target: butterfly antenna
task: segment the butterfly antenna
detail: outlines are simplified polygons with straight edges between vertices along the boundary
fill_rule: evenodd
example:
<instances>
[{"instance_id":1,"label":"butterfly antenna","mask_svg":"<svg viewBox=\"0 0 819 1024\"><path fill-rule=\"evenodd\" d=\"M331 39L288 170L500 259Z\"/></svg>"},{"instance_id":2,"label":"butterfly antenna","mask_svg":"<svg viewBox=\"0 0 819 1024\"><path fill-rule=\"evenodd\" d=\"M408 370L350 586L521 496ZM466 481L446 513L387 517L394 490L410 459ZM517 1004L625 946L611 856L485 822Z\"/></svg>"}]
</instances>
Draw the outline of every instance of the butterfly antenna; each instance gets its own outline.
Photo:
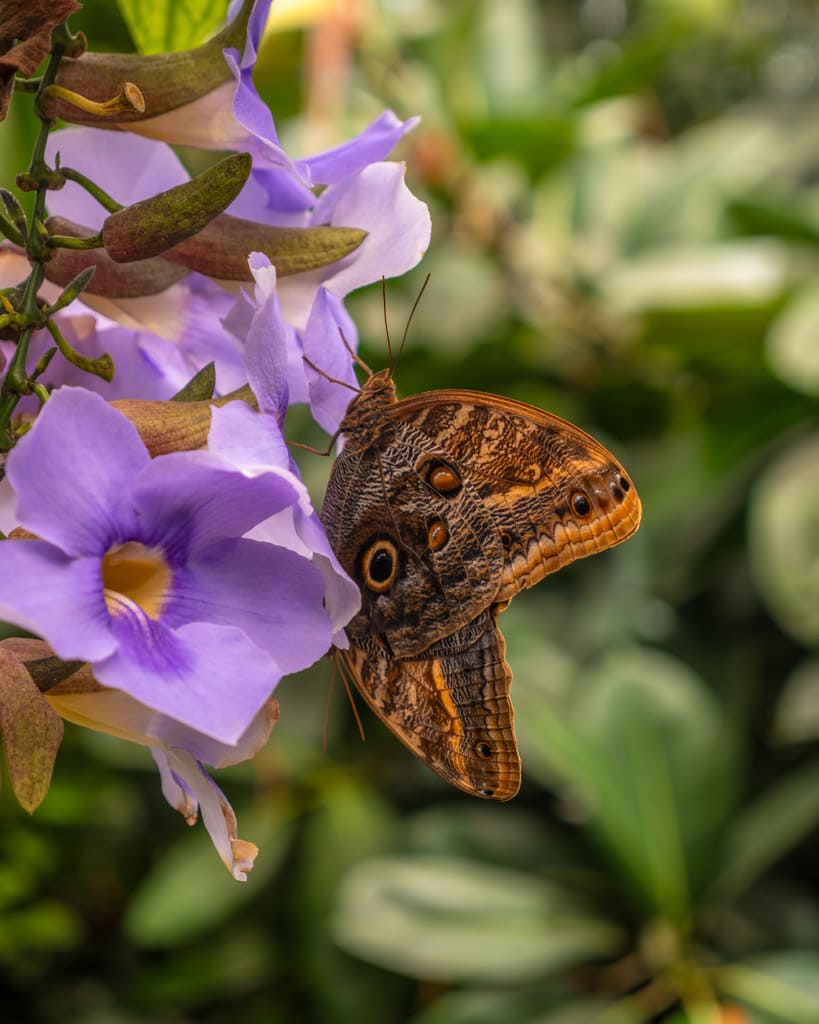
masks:
<instances>
[{"instance_id":1,"label":"butterfly antenna","mask_svg":"<svg viewBox=\"0 0 819 1024\"><path fill-rule=\"evenodd\" d=\"M317 373L329 382L342 386L354 392L358 393L360 389L346 381L332 376L307 357L303 355L301 359Z\"/></svg>"},{"instance_id":2,"label":"butterfly antenna","mask_svg":"<svg viewBox=\"0 0 819 1024\"><path fill-rule=\"evenodd\" d=\"M344 334L343 329L339 326L338 330L344 345L354 362L362 368L369 377L375 376L372 370L352 347L349 343Z\"/></svg>"},{"instance_id":3,"label":"butterfly antenna","mask_svg":"<svg viewBox=\"0 0 819 1024\"><path fill-rule=\"evenodd\" d=\"M393 376L394 366L393 351L390 334L387 310L386 279L382 274L381 282L382 284L382 301L384 326L388 352L388 363L390 376Z\"/></svg>"},{"instance_id":4,"label":"butterfly antenna","mask_svg":"<svg viewBox=\"0 0 819 1024\"><path fill-rule=\"evenodd\" d=\"M410 326L414 315L430 279L430 274L428 273L425 278L412 307L407 320L399 348L397 358L400 358L402 352L407 339Z\"/></svg>"}]
</instances>

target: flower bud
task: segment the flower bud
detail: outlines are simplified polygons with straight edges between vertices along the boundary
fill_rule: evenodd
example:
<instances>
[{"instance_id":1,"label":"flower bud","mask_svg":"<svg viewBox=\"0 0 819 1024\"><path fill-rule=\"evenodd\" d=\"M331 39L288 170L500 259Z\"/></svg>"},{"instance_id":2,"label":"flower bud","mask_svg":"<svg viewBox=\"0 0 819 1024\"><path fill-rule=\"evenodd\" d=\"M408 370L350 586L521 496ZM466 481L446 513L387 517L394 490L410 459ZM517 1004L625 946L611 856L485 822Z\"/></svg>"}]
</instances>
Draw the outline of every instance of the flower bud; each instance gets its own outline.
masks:
<instances>
[{"instance_id":1,"label":"flower bud","mask_svg":"<svg viewBox=\"0 0 819 1024\"><path fill-rule=\"evenodd\" d=\"M282 277L325 267L342 259L356 250L367 236L367 232L358 228L325 226L305 228L291 228L277 227L223 214L216 217L199 233L164 253L164 259L183 264L190 269L221 280L248 281L253 280L246 257L252 252L263 252L275 266L278 276Z\"/></svg>"},{"instance_id":2,"label":"flower bud","mask_svg":"<svg viewBox=\"0 0 819 1024\"><path fill-rule=\"evenodd\" d=\"M53 258L45 264L45 274L48 281L64 287L74 280L80 272L89 267L95 267L95 273L85 290L88 294L105 296L109 298L133 298L156 294L163 291L188 275L188 269L157 257L126 264L114 262L104 249L82 250L55 248ZM91 230L61 217L54 216L47 218L46 225L50 234L71 236L80 238L92 234Z\"/></svg>"},{"instance_id":3,"label":"flower bud","mask_svg":"<svg viewBox=\"0 0 819 1024\"><path fill-rule=\"evenodd\" d=\"M102 232L104 247L109 256L118 263L141 260L159 255L201 231L238 196L250 173L251 157L245 152L227 157L189 181L111 214L104 222Z\"/></svg>"},{"instance_id":4,"label":"flower bud","mask_svg":"<svg viewBox=\"0 0 819 1024\"><path fill-rule=\"evenodd\" d=\"M211 421L211 407L224 405L233 400L241 400L253 408L257 408L255 396L246 384L236 391L217 399L194 401L159 401L132 399L120 399L112 401L111 405L126 416L136 427L144 444L152 456L201 448L206 445Z\"/></svg>"},{"instance_id":5,"label":"flower bud","mask_svg":"<svg viewBox=\"0 0 819 1024\"><path fill-rule=\"evenodd\" d=\"M233 78L221 52L226 48L242 49L253 1L246 0L236 18L218 34L200 46L188 51L152 55L101 53L86 53L74 60L65 59L61 62L56 79L58 85L102 104L117 95L126 81L136 85L144 99L145 110L124 110L113 119L77 107L58 98L51 101L53 113L68 122L103 127L136 127L139 123L174 111L198 100Z\"/></svg>"}]
</instances>

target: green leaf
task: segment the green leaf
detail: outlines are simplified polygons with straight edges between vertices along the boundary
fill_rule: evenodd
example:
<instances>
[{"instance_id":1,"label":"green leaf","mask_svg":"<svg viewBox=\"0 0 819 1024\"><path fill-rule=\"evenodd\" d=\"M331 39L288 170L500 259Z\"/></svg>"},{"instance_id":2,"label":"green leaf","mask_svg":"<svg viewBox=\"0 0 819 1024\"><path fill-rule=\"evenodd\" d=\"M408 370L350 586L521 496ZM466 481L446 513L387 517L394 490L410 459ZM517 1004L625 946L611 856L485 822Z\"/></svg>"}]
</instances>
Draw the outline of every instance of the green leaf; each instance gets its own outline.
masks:
<instances>
[{"instance_id":1,"label":"green leaf","mask_svg":"<svg viewBox=\"0 0 819 1024\"><path fill-rule=\"evenodd\" d=\"M809 284L794 295L770 327L766 340L768 358L772 368L779 378L795 390L812 395L819 395L819 346L816 342L819 331L819 287Z\"/></svg>"},{"instance_id":2,"label":"green leaf","mask_svg":"<svg viewBox=\"0 0 819 1024\"><path fill-rule=\"evenodd\" d=\"M256 862L245 883L239 883L233 879L217 855L204 828L200 825L168 851L136 890L129 905L125 920L125 930L135 945L156 948L173 948L213 930L235 911L255 900L278 868L286 852L291 834L291 826L282 810L268 805L254 814L238 814L240 835L256 842L260 849Z\"/></svg>"},{"instance_id":3,"label":"green leaf","mask_svg":"<svg viewBox=\"0 0 819 1024\"><path fill-rule=\"evenodd\" d=\"M812 950L788 950L756 957L743 963L721 968L717 974L718 989L724 994L739 1000L762 1013L765 1024L819 1024L819 952Z\"/></svg>"},{"instance_id":4,"label":"green leaf","mask_svg":"<svg viewBox=\"0 0 819 1024\"><path fill-rule=\"evenodd\" d=\"M207 401L213 396L216 381L215 366L214 362L209 362L198 371L170 400L183 402L200 401Z\"/></svg>"},{"instance_id":5,"label":"green leaf","mask_svg":"<svg viewBox=\"0 0 819 1024\"><path fill-rule=\"evenodd\" d=\"M815 657L803 661L786 680L780 695L775 711L772 735L774 741L780 743L801 743L819 739L819 658Z\"/></svg>"},{"instance_id":6,"label":"green leaf","mask_svg":"<svg viewBox=\"0 0 819 1024\"><path fill-rule=\"evenodd\" d=\"M333 922L334 935L344 950L400 973L440 981L520 982L614 953L620 947L624 937L617 927L588 913L567 891L531 876L454 857L395 857L366 859L350 871L342 885Z\"/></svg>"},{"instance_id":7,"label":"green leaf","mask_svg":"<svg viewBox=\"0 0 819 1024\"><path fill-rule=\"evenodd\" d=\"M563 996L544 993L537 989L486 990L478 987L462 991L455 991L436 1000L423 1012L411 1020L411 1024L532 1024L636 1024L644 1024L646 1017L626 1005L622 1006L580 996L568 999Z\"/></svg>"},{"instance_id":8,"label":"green leaf","mask_svg":"<svg viewBox=\"0 0 819 1024\"><path fill-rule=\"evenodd\" d=\"M752 494L749 521L749 538L751 566L760 592L772 613L784 630L806 645L819 645L819 433L813 433L789 449L765 471Z\"/></svg>"},{"instance_id":9,"label":"green leaf","mask_svg":"<svg viewBox=\"0 0 819 1024\"><path fill-rule=\"evenodd\" d=\"M714 896L723 899L734 899L758 880L770 867L819 826L819 760L815 760L772 785L736 820L723 854L720 873L714 884Z\"/></svg>"},{"instance_id":10,"label":"green leaf","mask_svg":"<svg viewBox=\"0 0 819 1024\"><path fill-rule=\"evenodd\" d=\"M197 46L218 30L225 20L228 4L226 0L126 0L118 0L118 5L138 50L144 54L186 50Z\"/></svg>"},{"instance_id":11,"label":"green leaf","mask_svg":"<svg viewBox=\"0 0 819 1024\"><path fill-rule=\"evenodd\" d=\"M649 650L631 649L609 654L593 670L575 682L574 690L583 696L573 709L556 710L543 683L530 678L518 684L519 729L524 761L550 785L561 782L585 811L591 828L650 911L680 922L688 917L692 892L700 887L712 869L714 850L733 800L734 782L733 747L725 737L721 713L698 678L677 659Z\"/></svg>"}]
</instances>

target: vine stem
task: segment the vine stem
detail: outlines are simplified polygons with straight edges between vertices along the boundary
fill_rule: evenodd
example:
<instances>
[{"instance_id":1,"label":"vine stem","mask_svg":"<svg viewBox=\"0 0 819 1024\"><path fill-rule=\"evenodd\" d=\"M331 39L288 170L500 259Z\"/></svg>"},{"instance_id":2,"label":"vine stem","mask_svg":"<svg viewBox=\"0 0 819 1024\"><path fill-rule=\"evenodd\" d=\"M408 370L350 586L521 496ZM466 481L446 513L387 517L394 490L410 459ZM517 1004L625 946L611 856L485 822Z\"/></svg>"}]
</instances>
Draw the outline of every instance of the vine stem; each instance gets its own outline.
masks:
<instances>
[{"instance_id":1,"label":"vine stem","mask_svg":"<svg viewBox=\"0 0 819 1024\"><path fill-rule=\"evenodd\" d=\"M42 179L37 187L32 218L34 229L29 231L26 251L31 267L17 311L26 319L36 320L39 315L37 296L44 279L45 262L50 255L35 225L45 220L47 185ZM26 377L26 364L33 326L22 329L0 393L0 450L7 450L12 446L14 438L10 426L12 414L19 400ZM52 48L48 64L40 82L34 103L41 125L33 150L28 172L32 176L40 176L48 170L45 160L45 149L52 122L44 116L42 100L45 89L55 81L60 62L71 37L64 22L52 31Z\"/></svg>"}]
</instances>

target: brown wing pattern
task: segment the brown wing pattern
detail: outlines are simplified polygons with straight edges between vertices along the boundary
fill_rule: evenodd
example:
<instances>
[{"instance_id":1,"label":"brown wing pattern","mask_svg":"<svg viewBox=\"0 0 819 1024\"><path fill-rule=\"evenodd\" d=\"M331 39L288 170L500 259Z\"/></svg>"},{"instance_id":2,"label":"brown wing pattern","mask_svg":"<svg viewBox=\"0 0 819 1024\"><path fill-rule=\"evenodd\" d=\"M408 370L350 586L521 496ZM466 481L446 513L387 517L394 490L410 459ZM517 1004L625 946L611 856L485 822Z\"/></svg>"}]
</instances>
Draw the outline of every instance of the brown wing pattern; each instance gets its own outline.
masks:
<instances>
[{"instance_id":1,"label":"brown wing pattern","mask_svg":"<svg viewBox=\"0 0 819 1024\"><path fill-rule=\"evenodd\" d=\"M610 548L631 536L640 524L641 502L621 463L591 436L557 416L513 400L466 391L451 390L425 393L402 400L389 407L392 419L412 426L446 451L472 484L495 521L504 547L504 568L492 601L501 604L573 560Z\"/></svg>"},{"instance_id":2,"label":"brown wing pattern","mask_svg":"<svg viewBox=\"0 0 819 1024\"><path fill-rule=\"evenodd\" d=\"M514 595L571 561L613 546L631 535L639 524L642 506L621 464L599 443L569 422L522 403L469 391L428 392L397 402L388 370L371 376L349 407L342 426L346 445L334 464L321 516L340 562L362 589L362 609L347 627L350 649L336 654L371 708L406 746L447 781L469 793L498 800L511 799L520 785L520 761L514 734L510 693L511 675L496 617Z\"/></svg>"},{"instance_id":3,"label":"brown wing pattern","mask_svg":"<svg viewBox=\"0 0 819 1024\"><path fill-rule=\"evenodd\" d=\"M453 632L490 606L503 568L504 553L494 516L471 486L465 485L454 494L442 495L431 488L417 469L424 459L434 458L440 465L447 461L445 451L408 424L387 442L343 451L335 463L321 515L331 543L346 571L358 582L362 592L362 608L346 629L351 638L372 635L384 636L394 656L412 657ZM371 546L380 539L393 543L399 567L393 584L383 592L367 587L362 562ZM430 540L433 524L443 524L448 540L437 548Z\"/></svg>"},{"instance_id":4,"label":"brown wing pattern","mask_svg":"<svg viewBox=\"0 0 819 1024\"><path fill-rule=\"evenodd\" d=\"M446 780L470 794L496 800L509 800L520 788L521 767L513 726L513 711L509 695L512 673L505 659L505 641L496 623L494 609L489 609L449 637L432 645L424 654L412 659L394 659L384 643L374 636L351 641L349 650L336 653L365 699L375 713L409 749Z\"/></svg>"}]
</instances>

